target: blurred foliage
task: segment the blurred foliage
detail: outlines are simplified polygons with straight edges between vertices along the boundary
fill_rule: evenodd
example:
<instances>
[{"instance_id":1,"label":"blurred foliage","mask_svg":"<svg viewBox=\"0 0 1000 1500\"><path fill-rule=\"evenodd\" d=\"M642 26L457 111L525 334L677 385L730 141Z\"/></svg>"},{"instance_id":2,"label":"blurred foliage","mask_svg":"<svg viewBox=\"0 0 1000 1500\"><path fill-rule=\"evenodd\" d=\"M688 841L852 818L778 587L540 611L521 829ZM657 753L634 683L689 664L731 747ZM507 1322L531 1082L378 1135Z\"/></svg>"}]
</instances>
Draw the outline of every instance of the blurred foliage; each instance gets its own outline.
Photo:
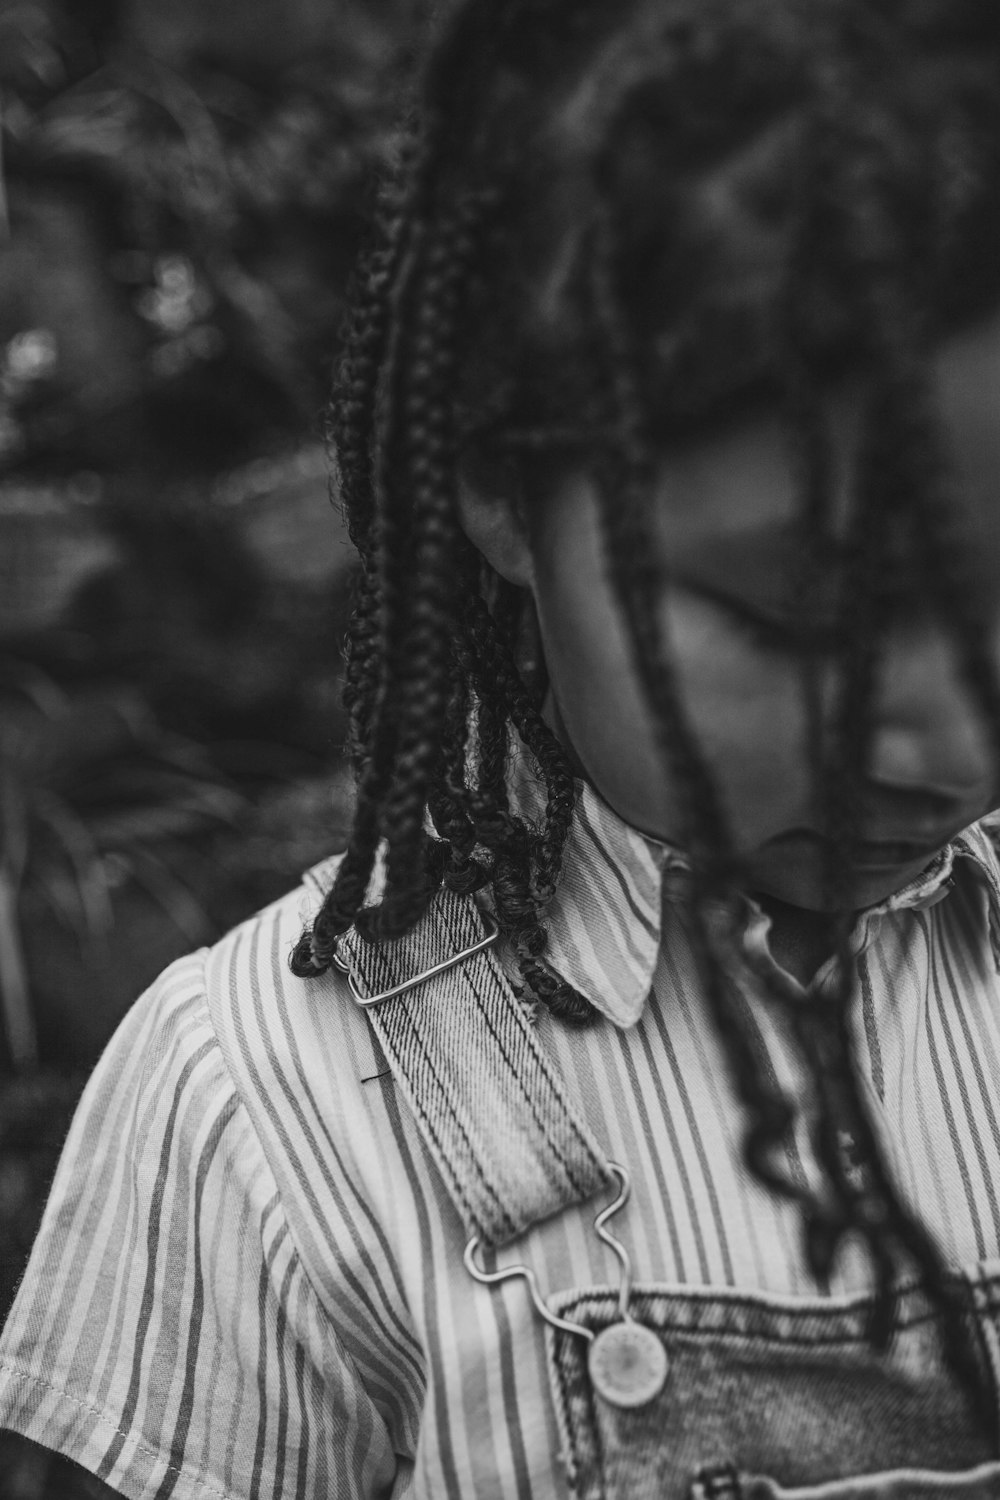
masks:
<instances>
[{"instance_id":1,"label":"blurred foliage","mask_svg":"<svg viewBox=\"0 0 1000 1500\"><path fill-rule=\"evenodd\" d=\"M396 82L419 16L417 0L0 0L0 1020L0 1312L15 1282L76 1091L125 1008L165 964L275 896L339 841L349 816L350 788L340 759L339 646L348 607L351 555L327 495L327 465L319 432L349 270L364 228L371 177L396 149Z\"/></svg>"},{"instance_id":2,"label":"blurred foliage","mask_svg":"<svg viewBox=\"0 0 1000 1500\"><path fill-rule=\"evenodd\" d=\"M392 152L394 82L411 6L329 5L326 34L304 36L301 54L284 46L275 57L195 53L178 66L137 47L135 9L108 1L63 7L54 0L0 0L0 87L3 91L4 216L10 241L0 263L0 339L17 368L3 395L0 456L120 468L158 454L169 467L219 467L312 425L325 397L326 374L350 265L361 233L371 170ZM246 2L239 11L241 32L280 5Z\"/></svg>"},{"instance_id":3,"label":"blurred foliage","mask_svg":"<svg viewBox=\"0 0 1000 1500\"><path fill-rule=\"evenodd\" d=\"M234 825L243 799L220 779L219 769L201 746L164 733L151 719L140 694L124 685L66 693L41 671L13 663L9 657L0 662L12 676L0 686L0 810L4 835L0 872L0 972L10 1049L15 1065L33 1061L37 1051L36 997L31 996L23 928L44 934L47 949L64 932L82 953L109 942L115 927L113 892L127 879L147 891L188 947L211 935L203 905L183 876L183 843L220 824ZM79 1001L79 973L75 974L74 993Z\"/></svg>"}]
</instances>

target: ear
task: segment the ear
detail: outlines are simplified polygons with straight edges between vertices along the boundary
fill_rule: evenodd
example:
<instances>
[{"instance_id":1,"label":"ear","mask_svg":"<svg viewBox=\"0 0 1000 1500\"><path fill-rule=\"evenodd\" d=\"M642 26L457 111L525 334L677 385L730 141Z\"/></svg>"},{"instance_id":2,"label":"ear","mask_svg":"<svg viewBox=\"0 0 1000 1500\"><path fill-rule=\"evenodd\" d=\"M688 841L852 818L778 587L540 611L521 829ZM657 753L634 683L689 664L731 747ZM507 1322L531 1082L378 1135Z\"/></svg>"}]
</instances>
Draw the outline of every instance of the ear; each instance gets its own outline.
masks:
<instances>
[{"instance_id":1,"label":"ear","mask_svg":"<svg viewBox=\"0 0 1000 1500\"><path fill-rule=\"evenodd\" d=\"M486 487L463 475L459 485L459 519L467 538L499 575L516 586L530 589L533 583L532 556L523 506L516 485Z\"/></svg>"}]
</instances>

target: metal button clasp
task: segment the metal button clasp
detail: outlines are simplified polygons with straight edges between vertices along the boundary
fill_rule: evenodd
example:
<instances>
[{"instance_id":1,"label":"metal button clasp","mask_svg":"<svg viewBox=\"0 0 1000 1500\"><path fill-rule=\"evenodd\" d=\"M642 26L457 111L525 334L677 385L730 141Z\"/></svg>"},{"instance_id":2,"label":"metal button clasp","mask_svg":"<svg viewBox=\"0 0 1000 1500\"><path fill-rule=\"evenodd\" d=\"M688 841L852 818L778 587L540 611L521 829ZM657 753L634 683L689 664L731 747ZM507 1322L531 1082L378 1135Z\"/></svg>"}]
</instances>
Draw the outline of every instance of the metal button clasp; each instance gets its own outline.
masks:
<instances>
[{"instance_id":1,"label":"metal button clasp","mask_svg":"<svg viewBox=\"0 0 1000 1500\"><path fill-rule=\"evenodd\" d=\"M595 1391L607 1404L624 1409L640 1408L655 1399L663 1389L670 1369L666 1350L656 1333L634 1319L629 1309L632 1286L632 1268L627 1249L607 1227L609 1220L627 1203L631 1189L627 1171L617 1163L608 1163L620 1186L616 1198L595 1217L594 1230L619 1261L620 1279L618 1303L619 1319L595 1335L589 1328L553 1313L542 1297L533 1268L521 1263L488 1273L475 1261L480 1239L475 1235L465 1248L464 1263L472 1278L489 1287L510 1279L522 1278L527 1284L536 1312L549 1325L582 1338L588 1343L588 1373Z\"/></svg>"},{"instance_id":2,"label":"metal button clasp","mask_svg":"<svg viewBox=\"0 0 1000 1500\"><path fill-rule=\"evenodd\" d=\"M371 1008L401 995L460 964L495 944L499 935L499 929L494 919L487 913L481 911L480 915L487 930L483 937L463 950L410 978L386 990L371 996L364 996L361 992L353 971L347 961L335 952L333 959L335 966L346 975L352 996L361 1008Z\"/></svg>"}]
</instances>

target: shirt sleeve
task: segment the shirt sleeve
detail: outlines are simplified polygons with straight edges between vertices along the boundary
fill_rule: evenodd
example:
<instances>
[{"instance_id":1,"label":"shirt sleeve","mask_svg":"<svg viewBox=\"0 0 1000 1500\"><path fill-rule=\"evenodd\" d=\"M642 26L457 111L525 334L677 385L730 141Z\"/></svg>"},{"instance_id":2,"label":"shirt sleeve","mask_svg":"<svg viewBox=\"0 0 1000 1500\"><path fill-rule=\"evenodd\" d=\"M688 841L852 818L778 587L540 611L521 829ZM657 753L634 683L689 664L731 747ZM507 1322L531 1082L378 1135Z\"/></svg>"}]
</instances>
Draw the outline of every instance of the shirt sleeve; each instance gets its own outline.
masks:
<instances>
[{"instance_id":1,"label":"shirt sleeve","mask_svg":"<svg viewBox=\"0 0 1000 1500\"><path fill-rule=\"evenodd\" d=\"M356 1500L403 1494L410 1465L398 1466L388 1431L301 1264L271 1170L225 1064L206 1006L201 955L173 965L129 1013L98 1065L75 1116L32 1255L0 1344L0 1424L71 1458L130 1500L190 1497Z\"/></svg>"}]
</instances>

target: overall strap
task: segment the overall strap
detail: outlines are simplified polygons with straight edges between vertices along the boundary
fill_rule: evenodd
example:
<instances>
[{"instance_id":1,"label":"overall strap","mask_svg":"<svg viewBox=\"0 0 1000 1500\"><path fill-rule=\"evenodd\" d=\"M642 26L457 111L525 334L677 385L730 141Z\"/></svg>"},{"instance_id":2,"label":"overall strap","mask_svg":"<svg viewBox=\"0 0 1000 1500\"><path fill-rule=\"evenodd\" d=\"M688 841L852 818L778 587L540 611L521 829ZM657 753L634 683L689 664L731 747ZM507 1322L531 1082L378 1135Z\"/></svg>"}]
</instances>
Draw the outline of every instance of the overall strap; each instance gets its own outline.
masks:
<instances>
[{"instance_id":1,"label":"overall strap","mask_svg":"<svg viewBox=\"0 0 1000 1500\"><path fill-rule=\"evenodd\" d=\"M469 1233L488 1247L501 1247L542 1219L617 1185L606 1159L541 1044L526 1008L515 996L491 947L496 930L471 899L441 890L416 928L402 940L374 945L353 930L339 941L338 963L348 974L354 999L363 1006L388 1063Z\"/></svg>"}]
</instances>

